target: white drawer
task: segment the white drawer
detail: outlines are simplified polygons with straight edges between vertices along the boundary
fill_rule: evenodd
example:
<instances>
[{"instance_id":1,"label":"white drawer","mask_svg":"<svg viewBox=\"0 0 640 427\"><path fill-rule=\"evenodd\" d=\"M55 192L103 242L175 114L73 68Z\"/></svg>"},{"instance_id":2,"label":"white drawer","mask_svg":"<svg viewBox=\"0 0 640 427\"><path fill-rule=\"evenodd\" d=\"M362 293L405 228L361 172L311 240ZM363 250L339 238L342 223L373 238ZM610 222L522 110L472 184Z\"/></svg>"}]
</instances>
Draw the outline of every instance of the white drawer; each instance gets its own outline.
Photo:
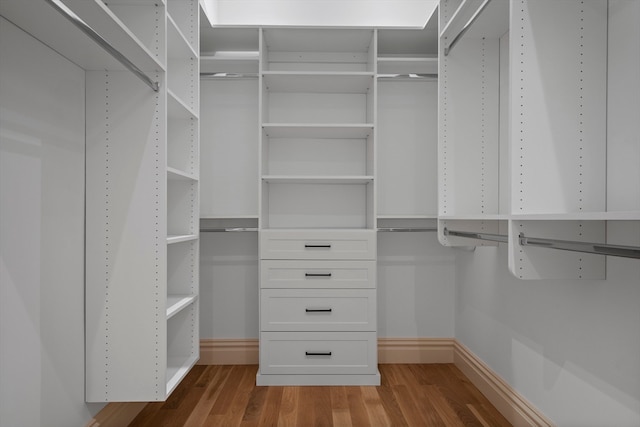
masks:
<instances>
[{"instance_id":1,"label":"white drawer","mask_svg":"<svg viewBox=\"0 0 640 427\"><path fill-rule=\"evenodd\" d=\"M260 234L260 259L292 259L325 260L333 259L376 260L376 232L372 230L269 230L263 230Z\"/></svg>"},{"instance_id":2,"label":"white drawer","mask_svg":"<svg viewBox=\"0 0 640 427\"><path fill-rule=\"evenodd\" d=\"M261 278L260 283L262 288L344 288L376 288L376 274L377 270L375 261L337 261L333 260L327 261L301 260L264 260L260 262Z\"/></svg>"},{"instance_id":3,"label":"white drawer","mask_svg":"<svg viewBox=\"0 0 640 427\"><path fill-rule=\"evenodd\" d=\"M261 331L376 331L376 289L262 289L261 294Z\"/></svg>"},{"instance_id":4,"label":"white drawer","mask_svg":"<svg viewBox=\"0 0 640 427\"><path fill-rule=\"evenodd\" d=\"M260 346L260 374L377 374L377 339L376 332L262 332Z\"/></svg>"}]
</instances>

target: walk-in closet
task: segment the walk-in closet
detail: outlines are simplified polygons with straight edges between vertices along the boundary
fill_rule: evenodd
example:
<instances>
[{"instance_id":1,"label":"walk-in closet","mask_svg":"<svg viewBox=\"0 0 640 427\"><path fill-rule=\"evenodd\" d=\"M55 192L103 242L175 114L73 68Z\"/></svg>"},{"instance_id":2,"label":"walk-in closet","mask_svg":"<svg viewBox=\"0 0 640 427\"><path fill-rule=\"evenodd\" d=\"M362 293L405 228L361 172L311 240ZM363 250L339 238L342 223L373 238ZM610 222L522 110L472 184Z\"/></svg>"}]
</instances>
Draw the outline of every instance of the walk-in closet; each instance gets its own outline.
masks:
<instances>
[{"instance_id":1,"label":"walk-in closet","mask_svg":"<svg viewBox=\"0 0 640 427\"><path fill-rule=\"evenodd\" d=\"M0 427L143 426L307 426L476 425L481 426L640 427L640 0L0 0Z\"/></svg>"}]
</instances>

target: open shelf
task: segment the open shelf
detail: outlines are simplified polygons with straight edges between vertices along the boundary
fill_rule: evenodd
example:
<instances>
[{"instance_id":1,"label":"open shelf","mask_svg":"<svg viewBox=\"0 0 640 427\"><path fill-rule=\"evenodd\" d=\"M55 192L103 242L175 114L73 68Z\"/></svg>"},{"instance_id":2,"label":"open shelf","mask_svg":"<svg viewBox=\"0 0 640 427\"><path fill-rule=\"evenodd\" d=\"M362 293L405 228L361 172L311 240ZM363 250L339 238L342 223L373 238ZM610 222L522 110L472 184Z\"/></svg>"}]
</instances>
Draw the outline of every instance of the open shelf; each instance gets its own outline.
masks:
<instances>
[{"instance_id":1,"label":"open shelf","mask_svg":"<svg viewBox=\"0 0 640 427\"><path fill-rule=\"evenodd\" d=\"M309 72L287 71L268 71L263 73L264 83L268 91L273 92L293 92L316 93L367 93L372 87L374 83L372 72Z\"/></svg>"},{"instance_id":2,"label":"open shelf","mask_svg":"<svg viewBox=\"0 0 640 427\"><path fill-rule=\"evenodd\" d=\"M43 1L30 2L29 7L25 7L18 1L1 1L0 6L0 14L40 40L45 40L56 51L85 70L125 70L124 66L85 35L48 4ZM100 0L65 0L65 5L140 69L147 72L164 70L164 58L157 55L155 46L145 43L123 23L121 19ZM158 7L161 13L163 7Z\"/></svg>"},{"instance_id":3,"label":"open shelf","mask_svg":"<svg viewBox=\"0 0 640 427\"><path fill-rule=\"evenodd\" d=\"M198 235L194 235L188 234L186 235L171 235L167 236L167 244L172 244L190 241L198 239Z\"/></svg>"},{"instance_id":4,"label":"open shelf","mask_svg":"<svg viewBox=\"0 0 640 427\"><path fill-rule=\"evenodd\" d=\"M167 171L167 178L170 180L178 180L193 181L197 181L198 179L196 175L185 172L168 166Z\"/></svg>"},{"instance_id":5,"label":"open shelf","mask_svg":"<svg viewBox=\"0 0 640 427\"><path fill-rule=\"evenodd\" d=\"M343 139L362 139L366 138L373 133L374 125L365 123L361 124L323 124L301 123L264 123L262 126L267 136L275 138L298 138Z\"/></svg>"},{"instance_id":6,"label":"open shelf","mask_svg":"<svg viewBox=\"0 0 640 427\"><path fill-rule=\"evenodd\" d=\"M267 175L262 177L263 181L272 184L367 184L373 181L373 176L308 176L274 175Z\"/></svg>"},{"instance_id":7,"label":"open shelf","mask_svg":"<svg viewBox=\"0 0 640 427\"><path fill-rule=\"evenodd\" d=\"M185 308L194 303L197 299L197 295L173 295L171 294L167 296L167 308L166 312L168 320Z\"/></svg>"}]
</instances>

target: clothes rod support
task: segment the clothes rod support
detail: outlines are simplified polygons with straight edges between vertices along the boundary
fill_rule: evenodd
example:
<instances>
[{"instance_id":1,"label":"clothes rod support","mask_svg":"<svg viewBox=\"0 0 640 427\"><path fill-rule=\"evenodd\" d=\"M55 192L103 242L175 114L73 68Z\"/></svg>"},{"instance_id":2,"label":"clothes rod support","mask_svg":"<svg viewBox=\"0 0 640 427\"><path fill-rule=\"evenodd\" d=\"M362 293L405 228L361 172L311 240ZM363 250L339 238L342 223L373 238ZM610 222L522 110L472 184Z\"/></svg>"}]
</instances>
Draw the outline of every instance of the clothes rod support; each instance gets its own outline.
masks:
<instances>
[{"instance_id":1,"label":"clothes rod support","mask_svg":"<svg viewBox=\"0 0 640 427\"><path fill-rule=\"evenodd\" d=\"M466 232L450 230L445 227L444 232L444 236L453 236L469 238L473 239L490 241L504 243L508 243L508 236L506 235L494 234L480 233Z\"/></svg>"},{"instance_id":2,"label":"clothes rod support","mask_svg":"<svg viewBox=\"0 0 640 427\"><path fill-rule=\"evenodd\" d=\"M237 228L208 228L200 229L201 234L202 233L211 232L255 232L259 229L255 228L235 227Z\"/></svg>"},{"instance_id":3,"label":"clothes rod support","mask_svg":"<svg viewBox=\"0 0 640 427\"><path fill-rule=\"evenodd\" d=\"M463 36L471 27L475 21L481 14L486 7L490 2L492 0L485 0L479 7L475 13L460 31L453 39L449 44L444 47L444 55L447 56L453 48L459 41Z\"/></svg>"},{"instance_id":4,"label":"clothes rod support","mask_svg":"<svg viewBox=\"0 0 640 427\"><path fill-rule=\"evenodd\" d=\"M519 234L519 242L521 246L533 246L549 248L560 250L612 256L640 259L640 247L616 245L561 240L538 238L525 237L524 234Z\"/></svg>"},{"instance_id":5,"label":"clothes rod support","mask_svg":"<svg viewBox=\"0 0 640 427\"><path fill-rule=\"evenodd\" d=\"M92 28L88 25L66 6L58 0L46 0L50 5L100 46L129 70L133 73L152 89L157 92L159 89L159 83L154 81L127 58Z\"/></svg>"},{"instance_id":6,"label":"clothes rod support","mask_svg":"<svg viewBox=\"0 0 640 427\"><path fill-rule=\"evenodd\" d=\"M433 232L437 231L437 228L433 227L422 228L398 227L391 227L387 228L378 228L377 231L382 232Z\"/></svg>"}]
</instances>

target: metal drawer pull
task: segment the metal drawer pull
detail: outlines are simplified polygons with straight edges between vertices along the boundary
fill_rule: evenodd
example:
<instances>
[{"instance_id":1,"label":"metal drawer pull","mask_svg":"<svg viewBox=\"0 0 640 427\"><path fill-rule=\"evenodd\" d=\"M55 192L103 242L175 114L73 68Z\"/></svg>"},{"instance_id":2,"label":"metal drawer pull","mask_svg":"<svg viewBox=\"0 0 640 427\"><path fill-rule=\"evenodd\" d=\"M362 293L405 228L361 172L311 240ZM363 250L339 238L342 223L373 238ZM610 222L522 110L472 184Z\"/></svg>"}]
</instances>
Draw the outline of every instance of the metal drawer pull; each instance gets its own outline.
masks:
<instances>
[{"instance_id":1,"label":"metal drawer pull","mask_svg":"<svg viewBox=\"0 0 640 427\"><path fill-rule=\"evenodd\" d=\"M304 310L308 313L312 313L323 312L328 313L332 312L332 308L307 308Z\"/></svg>"},{"instance_id":2,"label":"metal drawer pull","mask_svg":"<svg viewBox=\"0 0 640 427\"><path fill-rule=\"evenodd\" d=\"M305 244L305 248L309 249L316 248L329 249L331 248L331 244Z\"/></svg>"},{"instance_id":3,"label":"metal drawer pull","mask_svg":"<svg viewBox=\"0 0 640 427\"><path fill-rule=\"evenodd\" d=\"M305 277L332 277L332 273L305 273Z\"/></svg>"},{"instance_id":4,"label":"metal drawer pull","mask_svg":"<svg viewBox=\"0 0 640 427\"><path fill-rule=\"evenodd\" d=\"M307 356L331 356L332 354L332 352L331 351L325 352L312 352L306 351L305 354Z\"/></svg>"}]
</instances>

